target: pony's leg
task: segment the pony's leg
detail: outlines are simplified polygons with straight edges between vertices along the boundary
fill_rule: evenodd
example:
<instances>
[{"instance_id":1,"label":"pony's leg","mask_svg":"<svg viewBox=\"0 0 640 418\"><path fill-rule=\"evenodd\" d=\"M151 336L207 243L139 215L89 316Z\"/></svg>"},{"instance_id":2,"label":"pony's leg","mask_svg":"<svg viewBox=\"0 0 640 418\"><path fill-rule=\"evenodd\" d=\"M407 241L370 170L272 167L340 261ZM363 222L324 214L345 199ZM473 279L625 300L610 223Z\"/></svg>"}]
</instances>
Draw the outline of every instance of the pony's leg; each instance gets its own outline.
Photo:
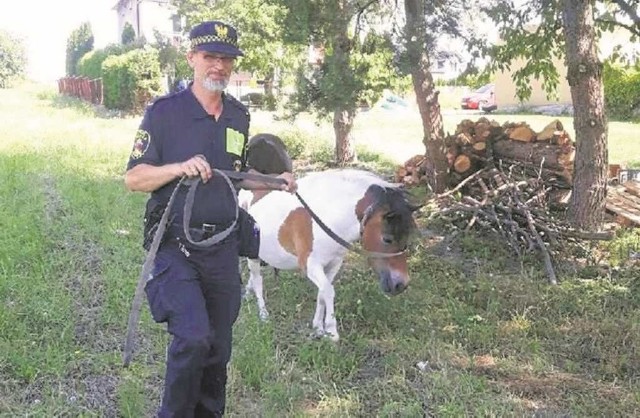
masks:
<instances>
[{"instance_id":1,"label":"pony's leg","mask_svg":"<svg viewBox=\"0 0 640 418\"><path fill-rule=\"evenodd\" d=\"M263 292L263 278L261 274L260 259L247 259L248 268L250 273L248 282L246 288L246 293L247 297L252 291L255 294L259 311L259 317L263 320L267 320L269 316L264 299Z\"/></svg>"},{"instance_id":2,"label":"pony's leg","mask_svg":"<svg viewBox=\"0 0 640 418\"><path fill-rule=\"evenodd\" d=\"M325 269L321 266L308 263L307 270L307 275L312 282L318 287L318 292L316 304L316 309L312 323L315 335L320 336L328 335L332 341L339 341L339 336L337 330L337 324L335 319L333 306L335 293L333 285L325 273ZM336 269L334 272L333 268L328 268L334 277L337 271Z\"/></svg>"},{"instance_id":3,"label":"pony's leg","mask_svg":"<svg viewBox=\"0 0 640 418\"><path fill-rule=\"evenodd\" d=\"M316 286L318 290L316 301L316 308L312 322L312 326L314 330L314 334L317 336L323 336L325 333L325 327L324 322L326 305L323 290L328 284L322 265L314 264L308 261L307 264L307 276Z\"/></svg>"},{"instance_id":4,"label":"pony's leg","mask_svg":"<svg viewBox=\"0 0 640 418\"><path fill-rule=\"evenodd\" d=\"M324 270L327 281L329 285L327 289L324 293L325 310L324 325L325 333L334 341L339 341L339 336L337 328L337 321L335 316L334 305L335 289L333 285L333 281L341 266L343 261L342 257L330 263Z\"/></svg>"}]
</instances>

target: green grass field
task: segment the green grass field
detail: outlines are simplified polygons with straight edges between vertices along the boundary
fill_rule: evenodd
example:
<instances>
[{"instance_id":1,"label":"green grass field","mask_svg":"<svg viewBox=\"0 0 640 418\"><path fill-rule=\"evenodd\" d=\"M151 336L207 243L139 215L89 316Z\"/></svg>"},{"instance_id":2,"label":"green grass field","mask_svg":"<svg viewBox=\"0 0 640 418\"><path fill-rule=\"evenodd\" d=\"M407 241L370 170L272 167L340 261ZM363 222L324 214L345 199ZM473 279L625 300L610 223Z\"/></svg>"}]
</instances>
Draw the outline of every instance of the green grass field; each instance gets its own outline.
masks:
<instances>
[{"instance_id":1,"label":"green grass field","mask_svg":"<svg viewBox=\"0 0 640 418\"><path fill-rule=\"evenodd\" d=\"M624 234L616 241L598 249L604 261L615 261L619 267L609 269L591 265L558 265L560 286L548 287L543 268L535 258L518 260L498 243L468 234L451 243L417 240L410 261L412 284L407 292L391 299L383 296L364 260L357 256L349 257L336 285L336 309L342 338L338 344L310 338L310 322L315 306L315 288L297 273L282 273L277 281L268 273L265 278L265 293L272 320L260 323L253 299L244 304L236 327L228 395L228 417L358 417L563 416L567 417L640 416L640 268L630 266L629 252L640 252L640 235L637 231ZM129 307L144 255L140 245L144 195L126 192L122 178L139 118L117 118L37 86L28 85L14 90L0 90L0 405L0 417L152 417L161 393L165 349L168 339L162 326L153 323L145 306L132 368L122 369L120 359ZM358 118L355 131L363 160L383 166L422 151L418 116L371 112ZM268 131L332 142L331 129L306 117L294 126L257 111L252 132ZM610 129L611 162L632 158L638 125L613 123ZM541 116L516 115L537 129L546 123ZM463 115L444 116L449 131Z\"/></svg>"}]
</instances>

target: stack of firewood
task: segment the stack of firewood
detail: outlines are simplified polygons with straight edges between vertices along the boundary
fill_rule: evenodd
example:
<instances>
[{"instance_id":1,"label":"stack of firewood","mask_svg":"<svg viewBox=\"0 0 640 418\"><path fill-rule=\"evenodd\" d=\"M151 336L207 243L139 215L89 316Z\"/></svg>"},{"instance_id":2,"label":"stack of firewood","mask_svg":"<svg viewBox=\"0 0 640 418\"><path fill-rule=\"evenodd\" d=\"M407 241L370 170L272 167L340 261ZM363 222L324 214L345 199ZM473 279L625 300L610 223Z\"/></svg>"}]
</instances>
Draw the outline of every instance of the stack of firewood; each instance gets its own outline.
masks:
<instances>
[{"instance_id":1,"label":"stack of firewood","mask_svg":"<svg viewBox=\"0 0 640 418\"><path fill-rule=\"evenodd\" d=\"M569 188L572 181L573 163L575 155L575 145L563 127L560 121L556 120L549 124L541 132L535 132L526 122L500 124L481 116L477 121L463 120L457 127L455 133L445 138L446 157L449 167L448 181L450 187L455 187L459 182L480 169L494 167L500 164L516 164L529 171L532 176L539 176L545 179L556 178L557 185ZM404 165L396 170L396 181L411 185L425 181L424 156L417 155L408 160Z\"/></svg>"},{"instance_id":2,"label":"stack of firewood","mask_svg":"<svg viewBox=\"0 0 640 418\"><path fill-rule=\"evenodd\" d=\"M447 174L449 191L432 197L426 202L432 207L431 220L444 220L443 225L456 231L472 229L496 233L519 255L532 251L537 252L542 258L550 283L556 283L556 276L552 260L553 254L573 239L611 239L611 233L589 233L575 230L559 217L553 216L554 205L567 203L566 198L571 189L575 146L559 120L555 120L538 133L525 122L499 124L484 117L476 121L464 120L457 127L454 133L445 137L444 146L449 169ZM423 156L415 156L396 172L396 181L411 184L425 181L425 161ZM561 202L556 195L562 192L565 201Z\"/></svg>"},{"instance_id":3,"label":"stack of firewood","mask_svg":"<svg viewBox=\"0 0 640 418\"><path fill-rule=\"evenodd\" d=\"M425 155L415 155L405 162L403 166L396 167L395 176L395 182L404 184L408 186L412 186L426 182L426 170L425 165L426 159Z\"/></svg>"}]
</instances>

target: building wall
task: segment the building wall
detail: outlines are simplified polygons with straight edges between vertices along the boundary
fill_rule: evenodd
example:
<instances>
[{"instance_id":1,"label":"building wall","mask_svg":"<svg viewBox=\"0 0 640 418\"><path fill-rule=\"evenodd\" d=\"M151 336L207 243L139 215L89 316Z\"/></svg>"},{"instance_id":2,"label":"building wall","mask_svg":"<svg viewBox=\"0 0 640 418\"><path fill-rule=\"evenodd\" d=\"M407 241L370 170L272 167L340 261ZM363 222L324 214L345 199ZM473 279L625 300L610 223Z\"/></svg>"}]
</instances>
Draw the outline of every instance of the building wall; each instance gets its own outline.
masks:
<instances>
[{"instance_id":1,"label":"building wall","mask_svg":"<svg viewBox=\"0 0 640 418\"><path fill-rule=\"evenodd\" d=\"M530 84L532 89L532 93L530 98L524 102L520 102L516 95L516 86L513 80L513 73L524 66L524 60L519 60L513 63L510 71L497 73L494 80L497 103L499 108L514 106L537 106L553 104L560 104L564 105L572 103L570 88L566 78L567 70L563 61L556 59L554 63L559 74L558 85L556 95L557 99L548 99L542 85L542 80L532 80Z\"/></svg>"},{"instance_id":2,"label":"building wall","mask_svg":"<svg viewBox=\"0 0 640 418\"><path fill-rule=\"evenodd\" d=\"M118 16L118 37L120 41L126 22L132 25L138 37L144 36L147 41L151 42L155 39L154 34L154 30L158 30L166 36L171 36L175 34L174 30L172 17L175 13L174 8L167 3L152 1L141 1L138 5L136 0L124 0L119 2L116 8Z\"/></svg>"}]
</instances>

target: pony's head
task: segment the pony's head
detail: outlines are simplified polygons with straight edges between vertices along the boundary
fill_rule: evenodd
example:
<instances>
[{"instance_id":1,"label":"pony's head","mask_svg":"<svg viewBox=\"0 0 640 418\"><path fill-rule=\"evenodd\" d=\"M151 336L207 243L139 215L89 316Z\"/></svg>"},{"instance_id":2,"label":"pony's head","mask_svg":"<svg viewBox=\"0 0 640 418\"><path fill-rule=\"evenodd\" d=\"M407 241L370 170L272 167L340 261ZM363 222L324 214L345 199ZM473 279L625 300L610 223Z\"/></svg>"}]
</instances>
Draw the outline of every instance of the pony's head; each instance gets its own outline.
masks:
<instances>
[{"instance_id":1,"label":"pony's head","mask_svg":"<svg viewBox=\"0 0 640 418\"><path fill-rule=\"evenodd\" d=\"M362 248L368 253L368 259L371 266L379 277L381 289L386 293L392 295L398 294L405 290L410 280L407 267L407 256L406 251L411 233L415 230L416 226L412 213L420 207L409 202L405 191L396 187L385 187L377 185L371 185L356 206L356 214L360 220Z\"/></svg>"}]
</instances>

